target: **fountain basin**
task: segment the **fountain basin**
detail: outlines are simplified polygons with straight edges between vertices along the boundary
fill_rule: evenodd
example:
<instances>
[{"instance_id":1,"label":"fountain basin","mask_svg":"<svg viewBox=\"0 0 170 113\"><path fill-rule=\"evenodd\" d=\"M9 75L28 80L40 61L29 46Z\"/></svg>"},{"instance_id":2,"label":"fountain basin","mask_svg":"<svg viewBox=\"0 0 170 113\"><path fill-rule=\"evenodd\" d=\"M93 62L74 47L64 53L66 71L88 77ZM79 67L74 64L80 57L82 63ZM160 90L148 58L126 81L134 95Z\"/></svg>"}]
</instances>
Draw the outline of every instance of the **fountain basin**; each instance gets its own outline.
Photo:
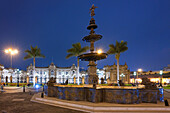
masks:
<instances>
[{"instance_id":1,"label":"fountain basin","mask_svg":"<svg viewBox=\"0 0 170 113\"><path fill-rule=\"evenodd\" d=\"M100 40L102 37L102 35L95 34L91 34L91 35L86 36L81 40L88 42L95 41L93 42Z\"/></svg>"},{"instance_id":2,"label":"fountain basin","mask_svg":"<svg viewBox=\"0 0 170 113\"><path fill-rule=\"evenodd\" d=\"M87 54L83 54L78 56L80 60L81 59L83 61L94 61L98 60L105 59L107 58L107 54L105 53L97 54L99 53L85 53Z\"/></svg>"},{"instance_id":3,"label":"fountain basin","mask_svg":"<svg viewBox=\"0 0 170 113\"><path fill-rule=\"evenodd\" d=\"M87 101L95 103L102 102L110 103L127 104L132 104L147 103L157 103L157 101L163 101L163 90L162 88L158 89L149 90L141 88L132 87L110 86L97 86L96 89L91 86L93 85L84 86L79 85L75 86L63 85L58 85L54 86L46 86L44 87L45 91L45 94L50 97L54 97L59 99L75 101Z\"/></svg>"}]
</instances>

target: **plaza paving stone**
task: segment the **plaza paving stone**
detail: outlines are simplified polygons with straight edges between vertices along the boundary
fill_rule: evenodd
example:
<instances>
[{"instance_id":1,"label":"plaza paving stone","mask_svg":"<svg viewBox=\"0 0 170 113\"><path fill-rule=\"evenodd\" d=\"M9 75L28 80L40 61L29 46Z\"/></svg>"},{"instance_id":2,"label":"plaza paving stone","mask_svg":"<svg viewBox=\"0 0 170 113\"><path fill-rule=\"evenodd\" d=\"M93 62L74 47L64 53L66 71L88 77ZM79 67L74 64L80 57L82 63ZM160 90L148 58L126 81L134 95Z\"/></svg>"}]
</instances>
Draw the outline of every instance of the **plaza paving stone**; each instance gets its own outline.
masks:
<instances>
[{"instance_id":1,"label":"plaza paving stone","mask_svg":"<svg viewBox=\"0 0 170 113\"><path fill-rule=\"evenodd\" d=\"M30 101L33 95L37 93L42 91L42 88L37 90L37 89L32 88L28 88L26 89L26 93L22 93L22 88L17 88L17 91L16 88L4 88L5 92L1 93L0 94L0 113L79 113L83 111L79 111L63 108L54 106L38 103L32 102ZM169 103L170 103L170 90L165 90L164 93L164 97L168 99ZM14 101L12 100L17 100L15 99L25 99L22 101ZM125 106L127 106L126 104ZM122 111L121 113L123 113ZM134 111L133 113L135 113Z\"/></svg>"},{"instance_id":2,"label":"plaza paving stone","mask_svg":"<svg viewBox=\"0 0 170 113\"><path fill-rule=\"evenodd\" d=\"M0 113L2 112L7 113L81 113L78 111L73 110L57 107L51 106L43 104L32 102L30 100L35 92L33 92L32 91L31 96L29 92L23 93L19 92L21 93L1 93L0 96ZM24 101L11 101L14 99L24 99Z\"/></svg>"}]
</instances>

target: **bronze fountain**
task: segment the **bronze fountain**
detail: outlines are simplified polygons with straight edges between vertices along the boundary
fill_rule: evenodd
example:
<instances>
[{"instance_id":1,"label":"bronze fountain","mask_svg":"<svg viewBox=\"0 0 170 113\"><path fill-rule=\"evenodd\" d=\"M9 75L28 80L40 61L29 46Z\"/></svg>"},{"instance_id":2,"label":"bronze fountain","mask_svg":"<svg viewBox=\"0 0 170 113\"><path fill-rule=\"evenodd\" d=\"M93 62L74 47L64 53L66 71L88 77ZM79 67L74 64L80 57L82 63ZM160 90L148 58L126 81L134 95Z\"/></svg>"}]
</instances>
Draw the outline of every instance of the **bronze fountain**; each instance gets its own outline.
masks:
<instances>
[{"instance_id":1,"label":"bronze fountain","mask_svg":"<svg viewBox=\"0 0 170 113\"><path fill-rule=\"evenodd\" d=\"M84 37L82 40L88 42L90 42L90 53L83 54L77 57L82 60L80 61L89 61L88 68L88 76L86 77L85 84L91 84L95 85L98 84L98 77L96 73L97 67L96 69L97 63L96 65L95 61L100 60L107 58L107 54L106 53L102 53L98 54L95 50L94 52L94 42L95 42L101 39L102 37L102 35L96 34L94 30L95 29L98 27L95 23L95 19L93 18L95 15L94 9L98 7L95 7L93 4L92 7L90 9L91 13L90 16L91 14L91 19L88 27L86 28L91 31L90 32L90 34L89 35Z\"/></svg>"}]
</instances>

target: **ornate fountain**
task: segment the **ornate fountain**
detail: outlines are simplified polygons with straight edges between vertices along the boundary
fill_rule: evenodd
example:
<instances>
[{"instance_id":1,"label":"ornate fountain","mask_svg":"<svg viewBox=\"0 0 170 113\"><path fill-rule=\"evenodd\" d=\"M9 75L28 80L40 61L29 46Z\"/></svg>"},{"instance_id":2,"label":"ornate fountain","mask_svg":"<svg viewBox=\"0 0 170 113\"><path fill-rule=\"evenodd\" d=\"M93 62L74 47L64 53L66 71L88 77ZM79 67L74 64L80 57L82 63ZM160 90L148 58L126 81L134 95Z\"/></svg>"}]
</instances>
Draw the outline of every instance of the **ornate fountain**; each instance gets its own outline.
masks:
<instances>
[{"instance_id":1,"label":"ornate fountain","mask_svg":"<svg viewBox=\"0 0 170 113\"><path fill-rule=\"evenodd\" d=\"M89 31L90 29L90 35L86 36L82 39L83 41L90 42L90 53L83 54L77 57L82 60L80 61L89 61L88 68L88 76L86 78L85 83L87 84L91 84L96 85L98 82L98 77L96 73L97 67L96 69L97 64L94 62L98 60L104 59L108 56L107 55L106 53L102 53L98 54L95 50L94 52L94 42L95 42L101 39L102 37L102 35L96 34L94 30L95 28L96 30L97 26L95 23L95 19L93 18L95 15L95 11L94 13L95 8L98 8L94 6L94 3L90 9L91 13L90 12L91 19L88 27L87 28Z\"/></svg>"},{"instance_id":2,"label":"ornate fountain","mask_svg":"<svg viewBox=\"0 0 170 113\"><path fill-rule=\"evenodd\" d=\"M163 101L164 98L163 93L163 88L159 88L159 89L155 87L151 88L152 85L147 79L146 82L142 82L147 86L144 88L128 86L108 86L96 85L98 81L98 77L96 73L96 68L97 64L94 62L98 60L104 59L108 56L107 55L106 53L102 53L98 54L98 53L94 51L94 42L99 40L103 37L100 35L95 33L94 29L98 28L93 17L94 15L95 17L94 8L98 8L93 5L90 9L91 13L91 18L90 23L87 29L90 30L90 35L84 37L82 41L90 42L90 53L83 54L79 56L78 57L83 61L89 61L88 68L88 75L86 78L86 84L93 84L93 86L91 85L61 85L55 84L55 80L51 79L48 83L48 86L44 85L44 92L47 96L65 100L80 101L85 101L97 103L98 102L114 103L123 104L130 104L149 103L157 103L157 101Z\"/></svg>"}]
</instances>

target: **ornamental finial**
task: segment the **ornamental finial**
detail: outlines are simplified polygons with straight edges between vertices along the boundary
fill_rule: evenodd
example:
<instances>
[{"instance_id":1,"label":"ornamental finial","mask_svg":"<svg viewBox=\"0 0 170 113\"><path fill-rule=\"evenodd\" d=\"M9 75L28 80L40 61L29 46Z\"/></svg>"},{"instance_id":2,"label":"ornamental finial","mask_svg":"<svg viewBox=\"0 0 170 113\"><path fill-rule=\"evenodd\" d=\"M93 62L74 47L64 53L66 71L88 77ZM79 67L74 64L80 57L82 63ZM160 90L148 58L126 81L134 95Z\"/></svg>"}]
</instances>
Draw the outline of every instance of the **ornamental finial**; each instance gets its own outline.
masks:
<instances>
[{"instance_id":1,"label":"ornamental finial","mask_svg":"<svg viewBox=\"0 0 170 113\"><path fill-rule=\"evenodd\" d=\"M95 16L95 11L94 13L95 8L99 8L95 6L94 7L94 3L90 9L91 13L90 14L91 17Z\"/></svg>"}]
</instances>

